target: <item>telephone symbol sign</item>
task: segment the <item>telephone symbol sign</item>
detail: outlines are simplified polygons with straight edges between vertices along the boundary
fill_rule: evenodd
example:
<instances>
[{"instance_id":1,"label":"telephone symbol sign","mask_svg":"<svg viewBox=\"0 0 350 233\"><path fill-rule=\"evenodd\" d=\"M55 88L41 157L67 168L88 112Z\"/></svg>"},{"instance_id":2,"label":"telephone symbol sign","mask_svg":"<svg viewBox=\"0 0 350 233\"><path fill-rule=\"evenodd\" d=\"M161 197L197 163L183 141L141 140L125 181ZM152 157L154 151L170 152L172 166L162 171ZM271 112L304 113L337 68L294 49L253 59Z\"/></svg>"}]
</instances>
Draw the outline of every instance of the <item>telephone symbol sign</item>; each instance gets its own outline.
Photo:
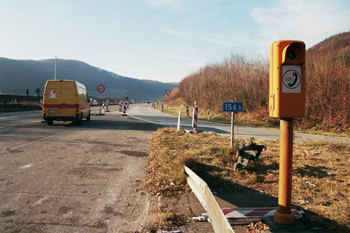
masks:
<instances>
[{"instance_id":1,"label":"telephone symbol sign","mask_svg":"<svg viewBox=\"0 0 350 233\"><path fill-rule=\"evenodd\" d=\"M282 93L301 93L301 66L289 65L286 65L282 66Z\"/></svg>"}]
</instances>

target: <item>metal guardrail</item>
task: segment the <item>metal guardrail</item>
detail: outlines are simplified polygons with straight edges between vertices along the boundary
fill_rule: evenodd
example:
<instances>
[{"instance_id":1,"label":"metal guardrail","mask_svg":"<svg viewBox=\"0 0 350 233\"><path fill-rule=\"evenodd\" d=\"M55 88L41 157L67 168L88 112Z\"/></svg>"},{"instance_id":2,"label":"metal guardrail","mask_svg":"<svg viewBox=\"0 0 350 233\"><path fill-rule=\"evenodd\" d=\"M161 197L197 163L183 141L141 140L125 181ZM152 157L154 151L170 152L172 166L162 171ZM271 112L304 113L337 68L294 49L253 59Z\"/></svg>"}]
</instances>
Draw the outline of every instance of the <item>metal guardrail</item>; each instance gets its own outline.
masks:
<instances>
[{"instance_id":1,"label":"metal guardrail","mask_svg":"<svg viewBox=\"0 0 350 233\"><path fill-rule=\"evenodd\" d=\"M189 168L185 165L185 171L188 175L187 182L207 213L214 230L217 233L234 233L233 229L224 215L220 207L214 197L207 184L196 174Z\"/></svg>"}]
</instances>

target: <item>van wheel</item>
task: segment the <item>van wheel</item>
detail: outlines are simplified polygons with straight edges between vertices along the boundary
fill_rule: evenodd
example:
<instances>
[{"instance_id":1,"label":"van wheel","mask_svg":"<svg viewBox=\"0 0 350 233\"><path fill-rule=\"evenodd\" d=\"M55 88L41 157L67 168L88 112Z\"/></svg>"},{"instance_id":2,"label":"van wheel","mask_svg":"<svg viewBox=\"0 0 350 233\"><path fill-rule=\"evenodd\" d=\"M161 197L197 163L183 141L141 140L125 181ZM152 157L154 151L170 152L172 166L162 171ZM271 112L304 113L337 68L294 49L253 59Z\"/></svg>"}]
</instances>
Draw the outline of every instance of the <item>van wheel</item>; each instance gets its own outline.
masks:
<instances>
[{"instance_id":1,"label":"van wheel","mask_svg":"<svg viewBox=\"0 0 350 233\"><path fill-rule=\"evenodd\" d=\"M47 123L49 125L53 125L53 121L52 120L48 120Z\"/></svg>"},{"instance_id":2,"label":"van wheel","mask_svg":"<svg viewBox=\"0 0 350 233\"><path fill-rule=\"evenodd\" d=\"M78 120L77 123L78 125L82 125L83 119L82 115Z\"/></svg>"},{"instance_id":3,"label":"van wheel","mask_svg":"<svg viewBox=\"0 0 350 233\"><path fill-rule=\"evenodd\" d=\"M89 112L89 114L87 118L85 119L88 121L90 121L91 117L91 112Z\"/></svg>"}]
</instances>

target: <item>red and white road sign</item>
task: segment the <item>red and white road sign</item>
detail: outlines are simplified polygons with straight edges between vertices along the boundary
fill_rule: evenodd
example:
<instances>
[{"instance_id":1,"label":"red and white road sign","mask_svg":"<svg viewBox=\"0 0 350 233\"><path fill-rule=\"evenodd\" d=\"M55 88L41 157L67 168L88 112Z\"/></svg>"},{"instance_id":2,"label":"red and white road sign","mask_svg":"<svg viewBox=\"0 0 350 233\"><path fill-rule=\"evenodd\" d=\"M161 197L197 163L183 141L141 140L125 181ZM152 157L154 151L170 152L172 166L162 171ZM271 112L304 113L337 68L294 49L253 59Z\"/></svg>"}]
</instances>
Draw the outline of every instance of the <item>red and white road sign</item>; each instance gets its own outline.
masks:
<instances>
[{"instance_id":1,"label":"red and white road sign","mask_svg":"<svg viewBox=\"0 0 350 233\"><path fill-rule=\"evenodd\" d=\"M171 90L165 90L167 96L169 96L171 92Z\"/></svg>"},{"instance_id":2,"label":"red and white road sign","mask_svg":"<svg viewBox=\"0 0 350 233\"><path fill-rule=\"evenodd\" d=\"M97 90L99 93L103 93L105 90L105 86L101 84L97 86Z\"/></svg>"},{"instance_id":3,"label":"red and white road sign","mask_svg":"<svg viewBox=\"0 0 350 233\"><path fill-rule=\"evenodd\" d=\"M198 101L195 101L194 104L193 115L192 122L192 126L195 131L197 127L198 115Z\"/></svg>"},{"instance_id":4,"label":"red and white road sign","mask_svg":"<svg viewBox=\"0 0 350 233\"><path fill-rule=\"evenodd\" d=\"M222 209L222 211L225 217L229 222L231 225L240 224L250 223L250 222L258 220L262 220L269 217L273 217L275 212L278 208L271 208L267 207L267 208L252 207L250 208L236 208ZM202 216L197 217L193 217L193 220L198 221L207 221L208 219L208 214L203 212ZM299 211L295 209L290 210L294 215L296 219L298 219L302 218L303 211Z\"/></svg>"},{"instance_id":5,"label":"red and white road sign","mask_svg":"<svg viewBox=\"0 0 350 233\"><path fill-rule=\"evenodd\" d=\"M126 116L127 104L126 100L125 102L124 100L122 110L123 114L121 115Z\"/></svg>"},{"instance_id":6,"label":"red and white road sign","mask_svg":"<svg viewBox=\"0 0 350 233\"><path fill-rule=\"evenodd\" d=\"M236 209L222 209L223 212L226 218L240 218L238 219L247 218L257 218L259 219L274 216L274 214L277 209L275 208L238 208ZM290 210L295 216L298 220L299 219L303 216L302 215L298 210L294 209Z\"/></svg>"}]
</instances>

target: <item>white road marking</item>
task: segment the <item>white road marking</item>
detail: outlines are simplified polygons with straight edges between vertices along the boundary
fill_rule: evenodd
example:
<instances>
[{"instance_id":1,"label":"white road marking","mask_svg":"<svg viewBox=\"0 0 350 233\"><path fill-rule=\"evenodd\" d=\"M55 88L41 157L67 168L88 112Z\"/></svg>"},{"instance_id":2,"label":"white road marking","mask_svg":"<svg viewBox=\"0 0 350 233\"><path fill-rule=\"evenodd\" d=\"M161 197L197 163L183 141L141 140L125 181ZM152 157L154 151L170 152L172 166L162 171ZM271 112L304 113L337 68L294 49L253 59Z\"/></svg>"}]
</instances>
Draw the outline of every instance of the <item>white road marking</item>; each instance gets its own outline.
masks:
<instances>
[{"instance_id":1,"label":"white road marking","mask_svg":"<svg viewBox=\"0 0 350 233\"><path fill-rule=\"evenodd\" d=\"M21 116L9 116L7 117L0 117L0 120L4 119L17 118Z\"/></svg>"}]
</instances>

